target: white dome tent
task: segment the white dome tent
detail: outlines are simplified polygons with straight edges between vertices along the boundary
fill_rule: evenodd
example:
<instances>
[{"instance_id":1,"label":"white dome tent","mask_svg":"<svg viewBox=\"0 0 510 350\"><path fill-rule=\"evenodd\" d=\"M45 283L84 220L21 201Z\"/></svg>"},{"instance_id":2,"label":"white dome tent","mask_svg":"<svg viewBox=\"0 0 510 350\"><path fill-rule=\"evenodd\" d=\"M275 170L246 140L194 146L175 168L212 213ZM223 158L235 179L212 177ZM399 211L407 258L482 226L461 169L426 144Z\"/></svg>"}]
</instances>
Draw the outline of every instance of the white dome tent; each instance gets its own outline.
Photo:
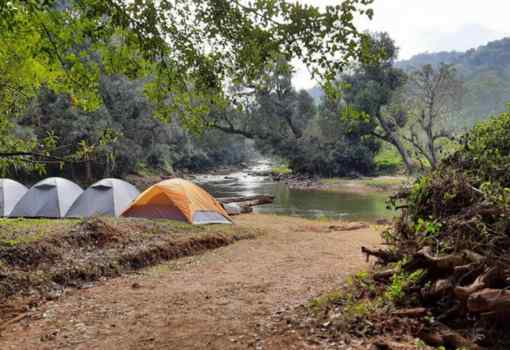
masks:
<instances>
[{"instance_id":1,"label":"white dome tent","mask_svg":"<svg viewBox=\"0 0 510 350\"><path fill-rule=\"evenodd\" d=\"M16 205L20 200L27 192L28 188L16 181L9 179L2 178L4 179L0 179L0 217L9 217L12 211Z\"/></svg>"},{"instance_id":2,"label":"white dome tent","mask_svg":"<svg viewBox=\"0 0 510 350\"><path fill-rule=\"evenodd\" d=\"M52 177L41 181L32 186L29 191L25 194L17 204L11 213L10 217L35 217L58 218L63 218L71 206L83 191L77 184L65 179L56 177Z\"/></svg>"},{"instance_id":3,"label":"white dome tent","mask_svg":"<svg viewBox=\"0 0 510 350\"><path fill-rule=\"evenodd\" d=\"M119 179L108 178L99 181L90 186L86 191L82 193L67 212L66 217L89 217L97 215L102 216L112 216L119 217L122 212L136 199L140 192L134 186L127 182Z\"/></svg>"}]
</instances>

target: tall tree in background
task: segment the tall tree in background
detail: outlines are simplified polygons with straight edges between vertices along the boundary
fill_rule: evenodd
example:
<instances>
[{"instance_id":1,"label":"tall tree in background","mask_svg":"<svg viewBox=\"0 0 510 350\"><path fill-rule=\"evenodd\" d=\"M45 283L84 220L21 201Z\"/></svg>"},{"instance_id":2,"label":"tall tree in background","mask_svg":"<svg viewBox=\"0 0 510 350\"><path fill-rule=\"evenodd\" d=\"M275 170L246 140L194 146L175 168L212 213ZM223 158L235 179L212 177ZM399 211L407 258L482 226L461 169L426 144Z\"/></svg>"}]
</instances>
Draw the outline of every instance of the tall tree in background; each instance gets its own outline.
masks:
<instances>
[{"instance_id":1,"label":"tall tree in background","mask_svg":"<svg viewBox=\"0 0 510 350\"><path fill-rule=\"evenodd\" d=\"M343 112L345 116L360 123L370 125L368 132L383 141L391 144L397 149L409 173L414 172L413 161L398 131L399 127L403 126L406 121L406 115L400 110L389 110L384 107L389 105L396 94L405 84L407 77L403 71L394 67L398 51L394 42L387 33L373 34L369 41L368 47L372 54L381 57L378 61L365 62L355 66L352 74L341 75L341 81L347 86L343 97L346 105Z\"/></svg>"},{"instance_id":2,"label":"tall tree in background","mask_svg":"<svg viewBox=\"0 0 510 350\"><path fill-rule=\"evenodd\" d=\"M408 135L404 137L412 146L417 155L426 159L432 169L436 168L442 148L441 139L453 139L453 128L451 122L456 113L460 113L462 107L463 87L462 81L457 79L455 68L451 65L440 64L438 68L434 68L430 65L425 65L420 69L410 74L409 82L406 89L406 94L409 99L407 103L410 109L412 123L409 127Z\"/></svg>"}]
</instances>

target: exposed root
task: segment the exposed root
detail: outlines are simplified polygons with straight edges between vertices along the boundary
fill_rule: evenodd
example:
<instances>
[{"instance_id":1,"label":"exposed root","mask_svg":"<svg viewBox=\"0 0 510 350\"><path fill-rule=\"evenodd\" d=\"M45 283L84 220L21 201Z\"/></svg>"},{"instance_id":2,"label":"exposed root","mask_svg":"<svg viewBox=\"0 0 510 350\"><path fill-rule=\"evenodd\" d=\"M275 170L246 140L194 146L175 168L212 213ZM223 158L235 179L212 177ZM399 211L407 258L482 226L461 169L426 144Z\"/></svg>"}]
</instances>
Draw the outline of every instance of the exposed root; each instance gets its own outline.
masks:
<instances>
[{"instance_id":1,"label":"exposed root","mask_svg":"<svg viewBox=\"0 0 510 350\"><path fill-rule=\"evenodd\" d=\"M366 247L361 247L361 252L366 255L366 259L368 263L370 256L376 257L378 260L378 262L385 265L390 263L399 261L402 257L401 255L395 252L387 250L379 249L370 249Z\"/></svg>"},{"instance_id":2,"label":"exposed root","mask_svg":"<svg viewBox=\"0 0 510 350\"><path fill-rule=\"evenodd\" d=\"M422 339L428 344L432 346L443 346L448 348L457 349L462 349L479 350L483 349L478 345L467 339L462 335L443 325L438 325L433 329L424 330L417 335Z\"/></svg>"}]
</instances>

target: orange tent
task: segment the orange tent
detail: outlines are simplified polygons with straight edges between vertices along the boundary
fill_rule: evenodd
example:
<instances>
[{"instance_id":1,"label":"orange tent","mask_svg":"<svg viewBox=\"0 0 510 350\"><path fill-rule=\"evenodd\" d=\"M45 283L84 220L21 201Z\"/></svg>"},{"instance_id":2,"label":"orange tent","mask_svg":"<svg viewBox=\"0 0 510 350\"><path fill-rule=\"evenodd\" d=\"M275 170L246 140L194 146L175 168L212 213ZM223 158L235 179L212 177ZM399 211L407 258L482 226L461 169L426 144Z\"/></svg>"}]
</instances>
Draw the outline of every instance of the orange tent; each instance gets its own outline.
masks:
<instances>
[{"instance_id":1,"label":"orange tent","mask_svg":"<svg viewBox=\"0 0 510 350\"><path fill-rule=\"evenodd\" d=\"M172 179L163 181L154 185L142 193L137 198L121 215L125 217L162 218L184 221L193 224L231 223L231 219L223 208L221 204L202 188L189 181L181 179Z\"/></svg>"}]
</instances>

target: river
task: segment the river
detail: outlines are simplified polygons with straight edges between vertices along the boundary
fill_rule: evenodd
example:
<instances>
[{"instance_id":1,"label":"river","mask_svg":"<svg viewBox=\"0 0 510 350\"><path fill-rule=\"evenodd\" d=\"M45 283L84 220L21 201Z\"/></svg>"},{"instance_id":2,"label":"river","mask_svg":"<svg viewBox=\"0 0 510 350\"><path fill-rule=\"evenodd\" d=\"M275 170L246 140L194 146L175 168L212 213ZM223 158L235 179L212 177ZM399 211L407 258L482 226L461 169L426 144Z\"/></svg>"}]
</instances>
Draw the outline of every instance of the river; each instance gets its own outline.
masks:
<instances>
[{"instance_id":1,"label":"river","mask_svg":"<svg viewBox=\"0 0 510 350\"><path fill-rule=\"evenodd\" d=\"M245 170L225 175L197 175L195 181L205 188L216 198L242 196L248 196L262 194L271 194L275 196L275 200L273 204L255 207L255 212L295 216L316 219L339 219L352 220L375 221L382 218L391 218L394 214L386 208L387 195L375 192L366 194L353 193L348 191L342 192L333 192L292 189L285 184L272 181L271 177L263 176L255 176L251 174L270 170L271 166L269 162L262 161Z\"/></svg>"}]
</instances>

